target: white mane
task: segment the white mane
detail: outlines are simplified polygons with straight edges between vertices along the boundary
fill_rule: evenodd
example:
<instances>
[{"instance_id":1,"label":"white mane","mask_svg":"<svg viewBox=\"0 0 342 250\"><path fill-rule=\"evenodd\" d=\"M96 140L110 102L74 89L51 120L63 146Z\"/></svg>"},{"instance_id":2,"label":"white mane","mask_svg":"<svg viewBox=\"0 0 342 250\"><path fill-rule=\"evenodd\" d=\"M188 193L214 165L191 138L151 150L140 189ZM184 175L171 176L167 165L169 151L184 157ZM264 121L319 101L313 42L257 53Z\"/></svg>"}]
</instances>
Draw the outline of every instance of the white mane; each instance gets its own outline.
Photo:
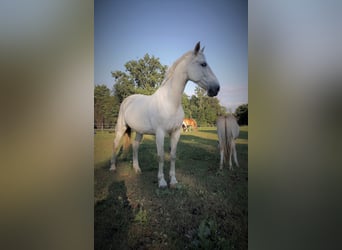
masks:
<instances>
[{"instance_id":1,"label":"white mane","mask_svg":"<svg viewBox=\"0 0 342 250\"><path fill-rule=\"evenodd\" d=\"M189 51L186 53L174 62L171 67L169 67L165 74L165 76L163 82L162 81L161 86L165 84L172 76L175 70L175 69L181 61L182 61L187 57L193 53L193 51Z\"/></svg>"}]
</instances>

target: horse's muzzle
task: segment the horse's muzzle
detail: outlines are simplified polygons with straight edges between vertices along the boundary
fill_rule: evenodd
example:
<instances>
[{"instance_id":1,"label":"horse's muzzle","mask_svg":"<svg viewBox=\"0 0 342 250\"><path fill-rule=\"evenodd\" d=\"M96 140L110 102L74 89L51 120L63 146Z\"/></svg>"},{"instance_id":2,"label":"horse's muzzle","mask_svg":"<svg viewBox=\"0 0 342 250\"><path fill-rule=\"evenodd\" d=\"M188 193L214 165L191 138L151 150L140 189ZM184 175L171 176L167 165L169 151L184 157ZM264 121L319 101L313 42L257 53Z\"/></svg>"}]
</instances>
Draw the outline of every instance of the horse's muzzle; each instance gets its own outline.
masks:
<instances>
[{"instance_id":1,"label":"horse's muzzle","mask_svg":"<svg viewBox=\"0 0 342 250\"><path fill-rule=\"evenodd\" d=\"M220 86L219 85L215 85L215 86L209 88L207 93L208 95L208 96L212 97L217 95L220 89Z\"/></svg>"}]
</instances>

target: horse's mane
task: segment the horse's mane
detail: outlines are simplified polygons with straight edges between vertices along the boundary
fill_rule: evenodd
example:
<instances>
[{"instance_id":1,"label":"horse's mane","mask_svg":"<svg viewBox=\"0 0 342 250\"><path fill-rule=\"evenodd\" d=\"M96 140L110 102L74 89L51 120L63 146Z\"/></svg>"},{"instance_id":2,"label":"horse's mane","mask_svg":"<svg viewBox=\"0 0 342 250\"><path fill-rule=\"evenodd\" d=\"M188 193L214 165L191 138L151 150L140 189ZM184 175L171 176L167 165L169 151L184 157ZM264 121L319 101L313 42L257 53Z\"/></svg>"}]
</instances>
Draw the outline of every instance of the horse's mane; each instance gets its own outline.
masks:
<instances>
[{"instance_id":1,"label":"horse's mane","mask_svg":"<svg viewBox=\"0 0 342 250\"><path fill-rule=\"evenodd\" d=\"M169 67L167 71L166 71L164 79L162 83L161 82L161 86L165 84L171 77L173 74L175 70L175 69L181 61L192 53L194 52L192 51L190 51L186 53L174 62L170 68Z\"/></svg>"}]
</instances>

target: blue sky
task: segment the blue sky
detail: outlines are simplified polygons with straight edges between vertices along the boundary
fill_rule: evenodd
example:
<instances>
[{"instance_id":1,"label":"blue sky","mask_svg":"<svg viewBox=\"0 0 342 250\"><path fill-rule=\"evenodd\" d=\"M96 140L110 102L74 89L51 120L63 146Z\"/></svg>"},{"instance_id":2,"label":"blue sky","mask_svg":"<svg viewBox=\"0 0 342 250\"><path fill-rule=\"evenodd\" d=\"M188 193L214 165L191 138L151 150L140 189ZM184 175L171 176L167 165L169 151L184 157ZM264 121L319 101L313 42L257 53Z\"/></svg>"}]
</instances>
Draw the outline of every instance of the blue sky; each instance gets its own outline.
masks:
<instances>
[{"instance_id":1,"label":"blue sky","mask_svg":"<svg viewBox=\"0 0 342 250\"><path fill-rule=\"evenodd\" d=\"M197 0L183 1L175 0L169 1L153 0L137 1L127 0L121 1L95 0L94 29L94 50L95 84L106 84L111 90L115 80L111 76L111 71L120 70L125 71L124 64L130 60L138 60L147 53L158 58L162 64L169 66L187 51L192 50L199 40L205 48L205 54L207 61L220 83L221 89L218 95L221 104L234 111L237 106L244 103L248 103L248 32L247 27L248 7L247 0L217 0L207 1ZM192 95L196 84L189 81L185 90L185 94Z\"/></svg>"}]
</instances>

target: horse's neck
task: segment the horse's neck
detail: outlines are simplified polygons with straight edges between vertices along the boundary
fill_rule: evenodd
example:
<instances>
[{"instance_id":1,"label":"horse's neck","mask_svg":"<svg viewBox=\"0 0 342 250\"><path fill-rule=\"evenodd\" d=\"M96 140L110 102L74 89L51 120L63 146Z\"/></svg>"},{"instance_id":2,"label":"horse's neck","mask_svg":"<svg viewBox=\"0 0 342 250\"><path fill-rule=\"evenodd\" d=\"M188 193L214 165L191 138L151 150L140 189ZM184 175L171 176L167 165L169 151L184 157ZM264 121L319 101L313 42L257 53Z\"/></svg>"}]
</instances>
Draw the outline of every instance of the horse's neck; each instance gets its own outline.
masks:
<instances>
[{"instance_id":1,"label":"horse's neck","mask_svg":"<svg viewBox=\"0 0 342 250\"><path fill-rule=\"evenodd\" d=\"M157 92L159 92L166 99L163 101L167 101L171 104L176 108L180 107L181 106L182 96L186 84L188 79L186 73L181 70L176 68L175 71L171 77L159 88Z\"/></svg>"}]
</instances>

